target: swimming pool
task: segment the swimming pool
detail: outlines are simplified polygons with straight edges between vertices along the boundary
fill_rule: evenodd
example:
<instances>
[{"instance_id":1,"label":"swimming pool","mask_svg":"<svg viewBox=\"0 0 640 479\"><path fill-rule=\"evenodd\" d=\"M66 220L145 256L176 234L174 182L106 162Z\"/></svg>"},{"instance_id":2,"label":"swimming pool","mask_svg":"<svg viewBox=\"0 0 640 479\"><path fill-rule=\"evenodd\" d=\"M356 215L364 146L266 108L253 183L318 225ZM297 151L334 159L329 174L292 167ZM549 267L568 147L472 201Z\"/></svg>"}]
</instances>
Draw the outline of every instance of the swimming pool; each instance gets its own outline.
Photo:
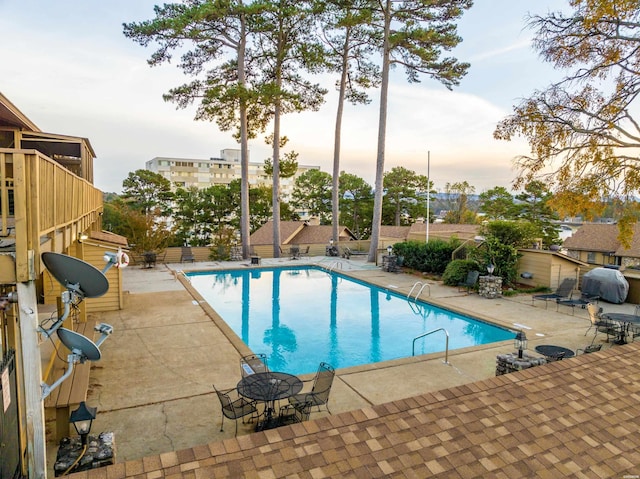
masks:
<instances>
[{"instance_id":1,"label":"swimming pool","mask_svg":"<svg viewBox=\"0 0 640 479\"><path fill-rule=\"evenodd\" d=\"M341 274L310 266L198 272L186 274L191 284L254 353L267 353L269 369L299 374L315 372L320 362L325 361L337 369L412 356L413 339L425 332L440 328L446 329L450 334L449 348L454 349L512 339L515 334L506 329L422 302L416 303L391 291L351 279ZM436 333L415 342L415 354L445 351L444 333Z\"/></svg>"}]
</instances>

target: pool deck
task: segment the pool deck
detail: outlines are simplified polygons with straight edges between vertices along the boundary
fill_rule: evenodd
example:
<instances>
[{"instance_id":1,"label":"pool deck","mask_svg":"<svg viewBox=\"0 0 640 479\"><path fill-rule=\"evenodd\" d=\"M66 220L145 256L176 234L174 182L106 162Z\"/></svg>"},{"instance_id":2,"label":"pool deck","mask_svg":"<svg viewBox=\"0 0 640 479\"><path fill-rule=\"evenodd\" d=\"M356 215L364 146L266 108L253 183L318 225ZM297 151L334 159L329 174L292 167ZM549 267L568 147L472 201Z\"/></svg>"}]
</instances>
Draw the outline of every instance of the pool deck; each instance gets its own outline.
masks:
<instances>
[{"instance_id":1,"label":"pool deck","mask_svg":"<svg viewBox=\"0 0 640 479\"><path fill-rule=\"evenodd\" d=\"M102 346L102 359L92 366L88 404L99 410L91 432L110 431L115 433L118 464L233 438L234 422L225 419L225 431L220 433L220 405L212 390L212 384L219 388L233 388L240 378L239 359L247 348L219 323L219 318L190 291L181 271L250 267L247 262L235 263L208 262L204 263L160 265L153 269L131 267L123 270L126 305L124 310L95 314L97 321L112 324L114 332ZM427 282L422 298L444 307L454 309L514 329L524 329L529 340L529 353L538 344L556 344L575 350L591 343L592 335L584 336L590 322L585 309L561 307L557 312L555 303L532 302L530 295L488 299L409 274L388 273L361 260L339 260L340 266L324 257L292 262L287 259L263 260L262 266L294 264L332 264L346 274L407 295L417 281ZM363 409L495 377L496 355L513 351L512 341L449 352L447 364L444 352L365 366L338 370L329 401L332 414ZM634 305L602 303L606 311L633 312ZM238 422L238 436L252 433L253 425ZM48 443L48 466L51 471L57 445ZM327 416L326 412L313 412L312 419ZM601 343L606 337L600 333L596 341Z\"/></svg>"}]
</instances>

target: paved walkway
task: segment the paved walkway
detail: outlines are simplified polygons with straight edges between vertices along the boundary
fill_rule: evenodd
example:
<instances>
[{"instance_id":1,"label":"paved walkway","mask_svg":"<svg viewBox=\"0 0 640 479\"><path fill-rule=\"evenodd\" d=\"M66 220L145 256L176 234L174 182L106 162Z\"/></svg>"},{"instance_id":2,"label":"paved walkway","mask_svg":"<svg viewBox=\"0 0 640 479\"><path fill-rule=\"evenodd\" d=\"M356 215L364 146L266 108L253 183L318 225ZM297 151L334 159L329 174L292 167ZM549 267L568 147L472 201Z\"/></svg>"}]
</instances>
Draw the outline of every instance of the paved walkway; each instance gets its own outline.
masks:
<instances>
[{"instance_id":1,"label":"paved walkway","mask_svg":"<svg viewBox=\"0 0 640 479\"><path fill-rule=\"evenodd\" d=\"M220 433L220 407L211 385L222 388L235 386L239 378L239 357L246 352L246 347L221 327L215 314L187 290L187 282L181 280L180 269L206 269L230 267L229 263L198 263L191 265L162 265L150 270L130 268L124 270L124 286L128 292L125 310L98 314L96 320L113 325L114 333L102 346L103 358L92 367L88 404L98 407L98 416L94 422L93 431L114 431L116 439L118 462L137 461L232 438L234 434L233 422ZM313 413L312 418L326 418L332 425L342 412L371 411L371 407L401 401L448 388L457 387L495 377L495 355L514 350L511 341L451 352L446 365L443 353L392 361L375 365L338 370L331 396L332 415ZM469 295L428 280L429 287L423 293L434 303L490 320L514 329L524 328L529 338L529 348L542 343L559 344L575 350L588 344L592 338L583 336L589 324L585 310L576 309L574 317L569 309L556 310L556 304L532 303L529 295L489 300L474 294ZM341 260L344 273L406 294L420 277L404 274L386 273L364 262ZM239 425L239 436L251 438L251 425ZM607 305L606 310L634 310L632 305ZM54 457L56 446L51 444L49 458ZM325 262L325 258L311 258L310 262ZM285 260L270 260L276 264L286 264Z\"/></svg>"}]
</instances>

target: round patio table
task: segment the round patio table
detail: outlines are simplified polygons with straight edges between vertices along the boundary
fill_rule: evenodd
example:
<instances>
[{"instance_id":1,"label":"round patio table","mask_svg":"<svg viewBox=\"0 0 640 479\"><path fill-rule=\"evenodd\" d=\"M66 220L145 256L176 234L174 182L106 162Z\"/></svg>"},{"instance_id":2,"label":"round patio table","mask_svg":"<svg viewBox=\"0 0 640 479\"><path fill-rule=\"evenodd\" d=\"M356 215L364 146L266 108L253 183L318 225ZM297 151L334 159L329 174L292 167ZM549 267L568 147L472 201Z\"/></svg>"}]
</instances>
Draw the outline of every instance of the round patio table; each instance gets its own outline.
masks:
<instances>
[{"instance_id":1,"label":"round patio table","mask_svg":"<svg viewBox=\"0 0 640 479\"><path fill-rule=\"evenodd\" d=\"M539 345L535 347L535 351L543 355L549 360L560 360L566 358L572 357L575 355L574 351L564 347L552 345Z\"/></svg>"},{"instance_id":2,"label":"round patio table","mask_svg":"<svg viewBox=\"0 0 640 479\"><path fill-rule=\"evenodd\" d=\"M265 403L265 420L257 424L256 430L262 430L277 426L277 419L273 417L275 410L275 401L287 398L300 392L303 386L303 382L299 378L294 375L282 372L267 371L251 374L241 379L237 386L237 390L242 396Z\"/></svg>"}]
</instances>

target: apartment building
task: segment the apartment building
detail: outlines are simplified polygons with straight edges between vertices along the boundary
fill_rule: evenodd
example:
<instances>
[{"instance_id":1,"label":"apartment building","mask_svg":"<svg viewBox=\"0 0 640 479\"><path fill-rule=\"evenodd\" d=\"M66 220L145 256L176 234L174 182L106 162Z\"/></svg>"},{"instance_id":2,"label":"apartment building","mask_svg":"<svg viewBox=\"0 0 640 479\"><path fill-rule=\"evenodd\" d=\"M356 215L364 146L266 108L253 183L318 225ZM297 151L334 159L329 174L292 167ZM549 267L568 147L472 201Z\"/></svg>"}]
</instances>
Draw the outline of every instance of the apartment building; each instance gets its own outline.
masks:
<instances>
[{"instance_id":1,"label":"apartment building","mask_svg":"<svg viewBox=\"0 0 640 479\"><path fill-rule=\"evenodd\" d=\"M240 149L222 149L219 158L201 159L194 159L163 157L156 157L146 162L145 169L159 174L171 182L172 189L193 187L204 188L218 184L228 184L235 179L241 179ZM264 172L264 163L253 162L249 162L248 180L250 186L271 186L272 178ZM287 200L292 193L297 178L307 171L320 168L319 166L299 165L295 176L288 178L281 178L280 183L282 197Z\"/></svg>"}]
</instances>

